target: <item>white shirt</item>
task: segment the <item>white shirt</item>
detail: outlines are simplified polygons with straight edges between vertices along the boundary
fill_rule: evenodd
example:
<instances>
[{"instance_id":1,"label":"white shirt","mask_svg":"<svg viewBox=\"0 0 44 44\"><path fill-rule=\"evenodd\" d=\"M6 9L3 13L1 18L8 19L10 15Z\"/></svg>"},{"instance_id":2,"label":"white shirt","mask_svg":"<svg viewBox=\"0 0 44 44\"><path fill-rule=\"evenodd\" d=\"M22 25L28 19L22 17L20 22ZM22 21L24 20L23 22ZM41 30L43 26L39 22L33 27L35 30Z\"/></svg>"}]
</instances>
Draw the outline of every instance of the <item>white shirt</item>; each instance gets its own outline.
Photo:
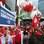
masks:
<instances>
[{"instance_id":1,"label":"white shirt","mask_svg":"<svg viewBox=\"0 0 44 44\"><path fill-rule=\"evenodd\" d=\"M23 31L21 31L21 44L23 44Z\"/></svg>"},{"instance_id":2,"label":"white shirt","mask_svg":"<svg viewBox=\"0 0 44 44\"><path fill-rule=\"evenodd\" d=\"M6 40L5 42L5 37L3 36L1 36L1 43L4 44L5 44Z\"/></svg>"}]
</instances>

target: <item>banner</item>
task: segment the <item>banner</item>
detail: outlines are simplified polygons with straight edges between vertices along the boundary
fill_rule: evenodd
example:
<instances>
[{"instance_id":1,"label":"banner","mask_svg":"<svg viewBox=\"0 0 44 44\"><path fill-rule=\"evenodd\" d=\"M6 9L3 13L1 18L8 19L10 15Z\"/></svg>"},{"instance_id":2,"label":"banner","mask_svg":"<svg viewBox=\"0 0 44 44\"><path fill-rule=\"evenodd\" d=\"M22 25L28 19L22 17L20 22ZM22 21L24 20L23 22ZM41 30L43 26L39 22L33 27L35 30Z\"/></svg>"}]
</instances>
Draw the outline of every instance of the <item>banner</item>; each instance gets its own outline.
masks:
<instances>
[{"instance_id":1,"label":"banner","mask_svg":"<svg viewBox=\"0 0 44 44\"><path fill-rule=\"evenodd\" d=\"M0 24L9 25L15 25L16 19L15 20L16 14L15 12L15 14L4 7L2 6L0 6Z\"/></svg>"}]
</instances>

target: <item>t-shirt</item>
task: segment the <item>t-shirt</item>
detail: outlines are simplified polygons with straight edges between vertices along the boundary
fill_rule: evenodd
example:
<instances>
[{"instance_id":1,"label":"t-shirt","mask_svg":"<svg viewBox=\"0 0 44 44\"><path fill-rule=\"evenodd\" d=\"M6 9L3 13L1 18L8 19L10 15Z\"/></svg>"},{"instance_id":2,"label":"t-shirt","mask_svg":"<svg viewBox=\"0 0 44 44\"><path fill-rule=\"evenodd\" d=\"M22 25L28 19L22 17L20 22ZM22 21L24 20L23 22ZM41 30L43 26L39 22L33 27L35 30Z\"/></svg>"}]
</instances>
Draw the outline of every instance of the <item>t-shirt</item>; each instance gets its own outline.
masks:
<instances>
[{"instance_id":1,"label":"t-shirt","mask_svg":"<svg viewBox=\"0 0 44 44\"><path fill-rule=\"evenodd\" d=\"M16 36L16 42L17 44L21 44L21 36L20 31Z\"/></svg>"}]
</instances>

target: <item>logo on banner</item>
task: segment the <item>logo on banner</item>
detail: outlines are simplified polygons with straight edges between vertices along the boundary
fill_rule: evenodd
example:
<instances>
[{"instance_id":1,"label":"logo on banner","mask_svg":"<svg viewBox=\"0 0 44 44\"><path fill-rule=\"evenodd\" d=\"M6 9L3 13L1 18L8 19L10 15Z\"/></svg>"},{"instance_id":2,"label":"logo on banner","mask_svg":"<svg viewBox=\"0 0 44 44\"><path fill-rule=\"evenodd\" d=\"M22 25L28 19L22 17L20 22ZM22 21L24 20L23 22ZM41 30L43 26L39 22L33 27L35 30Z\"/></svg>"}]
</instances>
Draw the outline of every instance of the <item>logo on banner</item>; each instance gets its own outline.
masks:
<instances>
[{"instance_id":1,"label":"logo on banner","mask_svg":"<svg viewBox=\"0 0 44 44\"><path fill-rule=\"evenodd\" d=\"M7 23L10 24L10 20L8 20Z\"/></svg>"}]
</instances>

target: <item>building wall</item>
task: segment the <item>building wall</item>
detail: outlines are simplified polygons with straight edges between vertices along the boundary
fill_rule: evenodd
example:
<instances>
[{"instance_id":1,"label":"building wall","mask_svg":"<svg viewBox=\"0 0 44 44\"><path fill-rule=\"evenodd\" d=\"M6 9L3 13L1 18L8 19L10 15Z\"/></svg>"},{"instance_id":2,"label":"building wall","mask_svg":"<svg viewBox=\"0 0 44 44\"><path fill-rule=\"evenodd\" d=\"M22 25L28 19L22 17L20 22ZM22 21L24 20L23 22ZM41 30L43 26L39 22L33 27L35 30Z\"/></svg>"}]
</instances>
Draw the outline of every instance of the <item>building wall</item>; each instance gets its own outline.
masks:
<instances>
[{"instance_id":1,"label":"building wall","mask_svg":"<svg viewBox=\"0 0 44 44\"><path fill-rule=\"evenodd\" d=\"M44 17L44 0L39 0L39 2L38 7L41 12L43 17Z\"/></svg>"},{"instance_id":2,"label":"building wall","mask_svg":"<svg viewBox=\"0 0 44 44\"><path fill-rule=\"evenodd\" d=\"M6 4L10 7L12 11L15 11L15 8L16 0L6 0Z\"/></svg>"}]
</instances>

